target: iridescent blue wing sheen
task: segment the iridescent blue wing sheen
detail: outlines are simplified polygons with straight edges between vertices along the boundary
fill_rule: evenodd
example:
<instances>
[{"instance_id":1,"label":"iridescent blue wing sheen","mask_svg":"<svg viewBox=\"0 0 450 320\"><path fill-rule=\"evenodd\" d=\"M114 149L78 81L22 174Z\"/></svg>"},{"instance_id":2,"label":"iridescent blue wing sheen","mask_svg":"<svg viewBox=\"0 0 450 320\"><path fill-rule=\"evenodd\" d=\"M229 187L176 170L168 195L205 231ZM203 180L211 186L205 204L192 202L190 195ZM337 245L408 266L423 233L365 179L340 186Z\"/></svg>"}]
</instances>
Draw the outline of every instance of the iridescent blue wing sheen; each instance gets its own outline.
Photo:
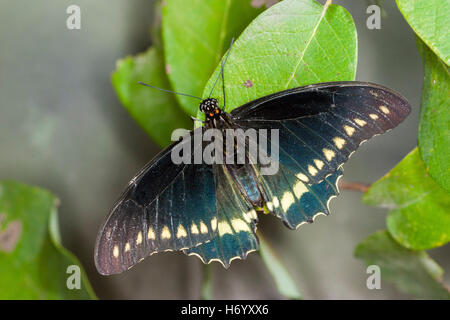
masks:
<instances>
[{"instance_id":1,"label":"iridescent blue wing sheen","mask_svg":"<svg viewBox=\"0 0 450 320\"><path fill-rule=\"evenodd\" d=\"M277 174L271 175L261 175L258 177L264 192L269 200L266 203L266 209L281 219L288 228L292 229L296 229L304 223L312 223L319 214L329 215L329 203L332 198L337 196L339 192L337 184L339 179L342 175L342 169L337 169L336 172L330 175L318 183L313 185L306 183L297 177L296 173L286 166L279 162L279 168Z\"/></svg>"},{"instance_id":2,"label":"iridescent blue wing sheen","mask_svg":"<svg viewBox=\"0 0 450 320\"><path fill-rule=\"evenodd\" d=\"M306 222L312 222L315 216L321 213L328 215L329 211L328 204L331 198L338 194L337 182L342 173L342 165L364 140L393 128L406 118L410 111L410 106L403 97L389 89L375 84L356 82L335 82L318 84L286 90L251 102L232 111L231 115L236 125L244 129L276 129L278 133L278 143L273 146L278 147L279 159L279 169L275 175L260 175L258 178L267 196L266 209L278 216L290 228L296 228ZM272 136L268 130L267 134L268 146L267 153L272 154L271 146ZM260 170L262 165L258 164Z\"/></svg>"},{"instance_id":3,"label":"iridescent blue wing sheen","mask_svg":"<svg viewBox=\"0 0 450 320\"><path fill-rule=\"evenodd\" d=\"M130 268L147 256L157 252L172 250L180 250L191 247L210 240L216 235L216 226L213 221L217 221L214 177L211 165L201 164L189 164L175 164L171 158L171 152L175 147L179 148L186 144L191 144L192 151L202 147L202 143L194 144L194 139L184 139L173 144L164 150L132 179L127 188L114 206L98 234L95 252L95 263L98 271L105 275L120 273Z\"/></svg>"},{"instance_id":4,"label":"iridescent blue wing sheen","mask_svg":"<svg viewBox=\"0 0 450 320\"><path fill-rule=\"evenodd\" d=\"M314 184L308 183L304 181L303 171L299 170L299 161L291 156L290 151L280 147L279 152L278 159L272 159L271 166L278 168L273 174L262 174L264 165L260 162L255 163L257 178L264 194L266 198L265 209L272 213L281 219L288 228L295 229L305 223L312 223L318 214L329 215L329 203L332 198L337 196L339 192L337 183L342 174L342 169L339 168L319 182ZM273 146L271 135L266 134L261 135L266 138L268 142L267 147L264 151L273 156L270 146ZM284 141L280 137L279 142Z\"/></svg>"},{"instance_id":5,"label":"iridescent blue wing sheen","mask_svg":"<svg viewBox=\"0 0 450 320\"><path fill-rule=\"evenodd\" d=\"M258 249L258 241L255 234L257 218L256 213L249 201L243 196L228 172L226 166L218 165L214 165L214 173L216 184L217 222L217 234L212 240L208 242L189 249L185 249L184 253L188 255L196 255L205 263L216 261L220 262L224 267L228 268L232 260L239 258L245 259L248 253Z\"/></svg>"},{"instance_id":6,"label":"iridescent blue wing sheen","mask_svg":"<svg viewBox=\"0 0 450 320\"><path fill-rule=\"evenodd\" d=\"M387 88L374 84L359 82L336 82L317 84L283 91L248 103L232 111L231 115L235 123L242 128L254 128L279 129L279 136L280 162L291 169L302 181L311 185L319 183L330 174L334 173L364 141L375 135L383 133L395 127L406 118L411 109L407 100L397 93Z\"/></svg>"}]
</instances>

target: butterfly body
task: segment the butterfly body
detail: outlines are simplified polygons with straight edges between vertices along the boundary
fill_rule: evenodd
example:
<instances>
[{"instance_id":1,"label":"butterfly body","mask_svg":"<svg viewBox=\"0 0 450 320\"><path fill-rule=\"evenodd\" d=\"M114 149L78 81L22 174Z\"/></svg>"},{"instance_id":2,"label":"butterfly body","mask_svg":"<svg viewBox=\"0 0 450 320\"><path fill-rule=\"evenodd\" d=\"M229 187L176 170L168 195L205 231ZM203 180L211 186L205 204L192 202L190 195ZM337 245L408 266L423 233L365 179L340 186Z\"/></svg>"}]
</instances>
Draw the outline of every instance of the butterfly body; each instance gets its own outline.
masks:
<instances>
[{"instance_id":1,"label":"butterfly body","mask_svg":"<svg viewBox=\"0 0 450 320\"><path fill-rule=\"evenodd\" d=\"M262 189L259 185L255 171L255 169L250 163L249 155L245 151L243 163L238 163L237 159L233 159L233 163L225 163L224 168L231 177L234 183L234 186L239 189L242 195L256 208L262 208L266 199L263 194ZM227 150L226 146L228 137L225 130L235 130L239 128L235 123L233 117L219 108L219 102L215 99L206 99L201 102L199 109L205 114L206 121L204 126L206 130L211 129L215 129L220 130L224 141L222 141L223 145L222 149L223 153L223 159L226 159L227 155ZM237 149L237 137L235 136L229 137L234 141L230 142L234 146L233 151Z\"/></svg>"},{"instance_id":2,"label":"butterfly body","mask_svg":"<svg viewBox=\"0 0 450 320\"><path fill-rule=\"evenodd\" d=\"M223 158L227 159L231 152L225 146L231 141L232 151L237 151L239 142L235 136L227 137L227 130L258 131L257 141L266 140L266 153L273 155L276 148L278 156L273 160L278 171L265 175L266 164L256 161L247 148L243 154L243 162L214 163L196 162L193 154L187 163L173 163L171 156L172 152L188 145L192 151L207 149L205 141L195 144L194 139L184 139L174 143L159 154L133 179L116 204L99 232L95 252L95 260L98 271L103 274L111 274L123 272L147 256L157 252L176 250L200 257L203 262L219 261L226 267L236 258L245 258L248 253L258 249L256 230L258 212L270 213L281 219L288 228L295 229L305 223L310 223L320 214L329 215L329 201L338 194L337 180L342 176L342 165L363 141L396 127L410 113L410 107L406 99L390 89L374 84L359 82L335 82L318 84L286 90L250 102L227 113L220 108L217 99L205 99L200 105L200 109L205 115L204 126L189 132L188 138L215 128L221 133ZM250 145L252 139L247 139L245 145Z\"/></svg>"}]
</instances>

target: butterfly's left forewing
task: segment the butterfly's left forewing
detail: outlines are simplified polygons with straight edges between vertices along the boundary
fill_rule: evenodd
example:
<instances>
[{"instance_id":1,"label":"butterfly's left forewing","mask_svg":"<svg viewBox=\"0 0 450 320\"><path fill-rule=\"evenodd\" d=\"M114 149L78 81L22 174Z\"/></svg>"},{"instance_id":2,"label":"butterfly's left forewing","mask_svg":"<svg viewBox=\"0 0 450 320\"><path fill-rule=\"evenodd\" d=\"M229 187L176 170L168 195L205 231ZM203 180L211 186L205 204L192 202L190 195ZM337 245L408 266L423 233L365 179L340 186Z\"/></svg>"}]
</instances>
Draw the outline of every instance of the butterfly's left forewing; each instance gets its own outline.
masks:
<instances>
[{"instance_id":1,"label":"butterfly's left forewing","mask_svg":"<svg viewBox=\"0 0 450 320\"><path fill-rule=\"evenodd\" d=\"M236 109L231 112L234 122L243 129L274 129L279 131L279 146L280 162L288 167L305 182L312 185L319 183L326 177L337 170L363 142L375 135L383 133L395 127L406 118L411 109L409 103L399 94L387 88L375 84L356 82L334 82L317 84L288 90L256 100Z\"/></svg>"},{"instance_id":2,"label":"butterfly's left forewing","mask_svg":"<svg viewBox=\"0 0 450 320\"><path fill-rule=\"evenodd\" d=\"M280 218L290 228L294 229L306 222L311 222L320 213L327 215L329 211L328 203L338 192L337 182L342 173L342 165L358 147L363 142L373 136L393 128L406 118L410 111L410 106L403 97L389 89L374 84L355 82L337 82L335 83L322 83L283 91L251 102L232 111L231 115L235 124L242 129L267 129L262 135L268 142L268 153L273 155L273 148L278 148L278 168L274 174L261 175L261 164L257 164L258 180L267 198L266 209ZM272 144L273 138L269 130L277 130L278 141Z\"/></svg>"}]
</instances>

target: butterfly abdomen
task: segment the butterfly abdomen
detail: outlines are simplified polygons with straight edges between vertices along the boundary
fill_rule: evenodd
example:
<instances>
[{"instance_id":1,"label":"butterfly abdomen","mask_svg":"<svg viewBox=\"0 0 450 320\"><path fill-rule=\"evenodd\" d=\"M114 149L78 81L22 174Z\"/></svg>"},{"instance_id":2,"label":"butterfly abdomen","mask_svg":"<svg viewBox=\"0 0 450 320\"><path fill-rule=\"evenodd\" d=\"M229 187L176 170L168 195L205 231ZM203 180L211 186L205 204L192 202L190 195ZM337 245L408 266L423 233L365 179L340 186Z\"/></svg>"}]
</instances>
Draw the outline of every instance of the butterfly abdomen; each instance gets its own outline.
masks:
<instances>
[{"instance_id":1,"label":"butterfly abdomen","mask_svg":"<svg viewBox=\"0 0 450 320\"><path fill-rule=\"evenodd\" d=\"M257 179L252 167L250 164L240 165L227 165L226 167L231 176L232 176L233 180L241 192L247 200L251 203L253 207L262 207L264 202L264 198L262 193L257 182Z\"/></svg>"}]
</instances>

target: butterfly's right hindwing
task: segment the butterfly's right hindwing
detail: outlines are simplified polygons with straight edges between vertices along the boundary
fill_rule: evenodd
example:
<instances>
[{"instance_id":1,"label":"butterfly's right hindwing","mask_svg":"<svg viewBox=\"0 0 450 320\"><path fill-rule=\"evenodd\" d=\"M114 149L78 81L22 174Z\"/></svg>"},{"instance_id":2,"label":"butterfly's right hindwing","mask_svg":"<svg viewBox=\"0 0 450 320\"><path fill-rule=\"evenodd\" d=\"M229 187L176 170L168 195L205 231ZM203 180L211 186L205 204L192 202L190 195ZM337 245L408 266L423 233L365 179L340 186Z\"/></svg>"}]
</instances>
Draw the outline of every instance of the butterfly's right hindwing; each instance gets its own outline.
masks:
<instances>
[{"instance_id":1,"label":"butterfly's right hindwing","mask_svg":"<svg viewBox=\"0 0 450 320\"><path fill-rule=\"evenodd\" d=\"M194 144L193 139L185 140L172 144L144 168L130 183L127 189L113 208L98 235L95 252L95 261L98 271L105 275L121 273L134 265L147 256L159 252L170 250L180 250L192 247L211 240L216 235L216 203L214 177L211 165L201 164L174 164L171 158L171 149L183 143L191 143L192 151L203 146Z\"/></svg>"}]
</instances>

